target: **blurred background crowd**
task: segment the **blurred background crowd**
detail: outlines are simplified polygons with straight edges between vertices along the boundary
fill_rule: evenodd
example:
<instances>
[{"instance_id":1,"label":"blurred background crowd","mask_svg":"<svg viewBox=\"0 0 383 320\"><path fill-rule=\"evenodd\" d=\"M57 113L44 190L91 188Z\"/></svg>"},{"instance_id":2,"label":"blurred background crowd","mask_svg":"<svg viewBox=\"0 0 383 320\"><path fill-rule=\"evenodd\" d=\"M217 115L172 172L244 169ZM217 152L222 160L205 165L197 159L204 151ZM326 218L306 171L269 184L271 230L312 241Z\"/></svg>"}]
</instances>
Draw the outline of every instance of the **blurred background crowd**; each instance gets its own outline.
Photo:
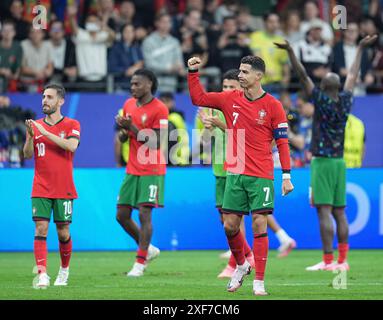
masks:
<instances>
[{"instance_id":1,"label":"blurred background crowd","mask_svg":"<svg viewBox=\"0 0 383 320\"><path fill-rule=\"evenodd\" d=\"M366 35L380 34L379 41L364 51L356 94L383 93L383 0L266 0L262 1L246 0L23 0L1 0L0 5L0 94L4 94L0 101L0 163L7 157L7 162L11 163L10 141L20 141L15 132L24 133L21 124L26 116L31 117L31 111L10 112L11 101L4 95L15 92L40 93L47 82L61 82L69 92L129 93L130 78L137 68L146 67L155 72L159 80L159 95L168 106L176 128L187 128L181 113L175 106L174 93L187 93L186 74L186 60L192 56L200 56L203 62L201 76L206 89L212 91L221 90L221 75L231 68L238 68L242 56L253 54L261 56L266 62L267 70L263 82L264 89L280 97L290 121L289 135L292 153L292 163L297 167L307 166L310 159L311 121L314 110L312 104L299 92L299 84L290 66L286 53L275 48L273 43L288 40L311 77L317 84L329 70L338 73L344 81L356 53L357 44L360 38ZM32 9L37 5L43 5L47 11L47 25L45 30L32 27L34 22L40 23ZM334 21L338 12L332 13L335 5L342 5L347 9L345 29L340 29ZM116 146L116 162L121 163L120 147ZM194 151L191 150L182 165L190 163ZM189 144L189 137L183 137L184 144ZM365 142L364 129L359 129ZM21 156L16 166L22 165Z\"/></svg>"}]
</instances>

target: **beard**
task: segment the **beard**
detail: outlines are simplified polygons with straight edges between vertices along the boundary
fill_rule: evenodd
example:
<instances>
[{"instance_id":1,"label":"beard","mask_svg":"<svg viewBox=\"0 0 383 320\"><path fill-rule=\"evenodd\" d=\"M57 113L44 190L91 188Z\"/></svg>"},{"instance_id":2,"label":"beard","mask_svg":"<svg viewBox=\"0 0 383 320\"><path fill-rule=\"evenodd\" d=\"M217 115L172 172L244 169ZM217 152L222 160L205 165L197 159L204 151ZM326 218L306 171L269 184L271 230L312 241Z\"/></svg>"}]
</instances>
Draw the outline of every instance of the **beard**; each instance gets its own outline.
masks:
<instances>
[{"instance_id":1,"label":"beard","mask_svg":"<svg viewBox=\"0 0 383 320\"><path fill-rule=\"evenodd\" d=\"M51 107L47 108L49 109L44 109L44 106L48 106L46 105L43 106L43 113L47 115L50 115L56 112L57 110L57 105L55 105Z\"/></svg>"}]
</instances>

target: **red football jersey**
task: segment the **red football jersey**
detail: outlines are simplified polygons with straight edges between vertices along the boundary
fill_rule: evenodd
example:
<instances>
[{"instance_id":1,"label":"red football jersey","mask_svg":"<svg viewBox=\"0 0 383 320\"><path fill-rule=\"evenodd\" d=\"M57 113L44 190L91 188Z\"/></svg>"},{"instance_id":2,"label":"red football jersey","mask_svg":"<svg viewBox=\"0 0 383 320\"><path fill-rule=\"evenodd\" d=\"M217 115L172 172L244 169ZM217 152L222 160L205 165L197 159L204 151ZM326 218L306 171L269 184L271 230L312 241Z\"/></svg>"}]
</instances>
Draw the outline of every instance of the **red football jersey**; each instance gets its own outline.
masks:
<instances>
[{"instance_id":1,"label":"red football jersey","mask_svg":"<svg viewBox=\"0 0 383 320\"><path fill-rule=\"evenodd\" d=\"M238 90L222 92L216 92L206 93L203 89L199 81L199 76L198 72L190 72L188 76L189 88L192 100L195 105L215 108L221 110L225 117L227 125L227 137L226 160L225 167L227 171L236 174L243 174L262 178L273 179L274 166L272 157L271 144L273 139L283 138L283 144L287 144L287 119L281 103L271 95L266 93L254 101L250 101L245 97L243 92ZM291 164L285 165L282 162L282 169L289 170Z\"/></svg>"},{"instance_id":2,"label":"red football jersey","mask_svg":"<svg viewBox=\"0 0 383 320\"><path fill-rule=\"evenodd\" d=\"M50 198L57 199L73 199L77 198L77 194L73 180L73 161L74 153L63 149L46 137L41 134L35 126L34 129L34 136L33 140L35 163L35 172L32 193L32 197ZM43 118L36 121L43 126L48 131L62 138L73 138L80 139L80 122L66 117L64 117L54 125L48 124Z\"/></svg>"},{"instance_id":3,"label":"red football jersey","mask_svg":"<svg viewBox=\"0 0 383 320\"><path fill-rule=\"evenodd\" d=\"M164 154L160 149L150 151L148 147L144 146L145 149L140 149L143 145L145 141L137 141L136 137L130 134L129 155L129 160L127 164L126 171L129 174L141 176L148 175L165 175L166 171L166 164ZM131 98L125 102L123 109L123 116L131 115L132 123L136 126L138 130L167 128L168 124L168 107L159 100L155 98L150 102L141 106L136 106L137 99ZM151 151L152 156L148 155Z\"/></svg>"}]
</instances>

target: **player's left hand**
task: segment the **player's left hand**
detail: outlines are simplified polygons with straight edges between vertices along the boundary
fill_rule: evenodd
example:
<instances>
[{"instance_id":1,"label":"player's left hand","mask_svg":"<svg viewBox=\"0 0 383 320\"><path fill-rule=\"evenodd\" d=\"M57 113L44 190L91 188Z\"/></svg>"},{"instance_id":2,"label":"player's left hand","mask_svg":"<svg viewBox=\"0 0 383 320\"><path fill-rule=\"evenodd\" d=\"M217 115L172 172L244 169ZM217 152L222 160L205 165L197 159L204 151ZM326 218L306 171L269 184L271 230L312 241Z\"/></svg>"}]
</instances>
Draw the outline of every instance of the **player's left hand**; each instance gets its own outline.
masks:
<instances>
[{"instance_id":1,"label":"player's left hand","mask_svg":"<svg viewBox=\"0 0 383 320\"><path fill-rule=\"evenodd\" d=\"M294 190L294 188L293 184L292 184L290 179L284 179L282 182L282 196L284 196L288 194Z\"/></svg>"},{"instance_id":2,"label":"player's left hand","mask_svg":"<svg viewBox=\"0 0 383 320\"><path fill-rule=\"evenodd\" d=\"M33 124L39 131L43 136L45 136L50 133L40 124L33 120L30 121L33 123Z\"/></svg>"},{"instance_id":3,"label":"player's left hand","mask_svg":"<svg viewBox=\"0 0 383 320\"><path fill-rule=\"evenodd\" d=\"M132 125L132 118L128 115L127 117L123 117L119 115L118 114L115 118L117 124L122 128L127 129L125 130L130 130Z\"/></svg>"}]
</instances>

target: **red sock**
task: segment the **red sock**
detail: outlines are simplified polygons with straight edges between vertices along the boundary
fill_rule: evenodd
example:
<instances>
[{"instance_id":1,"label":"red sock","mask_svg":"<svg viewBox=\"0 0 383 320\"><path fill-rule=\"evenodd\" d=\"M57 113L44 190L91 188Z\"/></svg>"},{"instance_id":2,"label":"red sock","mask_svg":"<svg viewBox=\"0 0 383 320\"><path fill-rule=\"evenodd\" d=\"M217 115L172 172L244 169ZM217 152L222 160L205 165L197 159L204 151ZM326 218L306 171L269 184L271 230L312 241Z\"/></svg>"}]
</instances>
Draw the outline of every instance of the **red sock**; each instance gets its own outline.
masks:
<instances>
[{"instance_id":1,"label":"red sock","mask_svg":"<svg viewBox=\"0 0 383 320\"><path fill-rule=\"evenodd\" d=\"M236 261L235 258L233 254L231 254L229 260L228 265L231 267L235 269L237 264L236 265Z\"/></svg>"},{"instance_id":2,"label":"red sock","mask_svg":"<svg viewBox=\"0 0 383 320\"><path fill-rule=\"evenodd\" d=\"M324 253L323 256L323 260L325 264L331 264L333 261L333 253Z\"/></svg>"},{"instance_id":3,"label":"red sock","mask_svg":"<svg viewBox=\"0 0 383 320\"><path fill-rule=\"evenodd\" d=\"M338 259L338 263L342 263L346 261L347 259L347 254L349 249L349 245L346 243L338 243L338 252L339 254Z\"/></svg>"},{"instance_id":4,"label":"red sock","mask_svg":"<svg viewBox=\"0 0 383 320\"><path fill-rule=\"evenodd\" d=\"M38 273L44 273L46 272L47 262L47 250L46 237L36 236L35 235L34 246L34 252L36 264L38 269Z\"/></svg>"},{"instance_id":5,"label":"red sock","mask_svg":"<svg viewBox=\"0 0 383 320\"><path fill-rule=\"evenodd\" d=\"M239 230L234 236L227 236L229 246L233 256L234 256L237 265L241 265L245 262L244 247L244 239L242 234Z\"/></svg>"},{"instance_id":6,"label":"red sock","mask_svg":"<svg viewBox=\"0 0 383 320\"><path fill-rule=\"evenodd\" d=\"M252 250L247 241L245 237L244 239L244 253L246 257L250 255L252 252Z\"/></svg>"},{"instance_id":7,"label":"red sock","mask_svg":"<svg viewBox=\"0 0 383 320\"><path fill-rule=\"evenodd\" d=\"M255 280L264 280L264 277L267 260L269 243L268 239L268 235L267 233L264 233L260 234L254 234L253 251L255 261L256 271L255 276Z\"/></svg>"},{"instance_id":8,"label":"red sock","mask_svg":"<svg viewBox=\"0 0 383 320\"><path fill-rule=\"evenodd\" d=\"M64 268L68 268L71 256L72 250L72 240L70 236L69 239L67 241L63 242L60 241L59 243L59 247L61 259L61 267Z\"/></svg>"},{"instance_id":9,"label":"red sock","mask_svg":"<svg viewBox=\"0 0 383 320\"><path fill-rule=\"evenodd\" d=\"M148 251L147 250L143 250L139 248L137 251L136 262L141 264L145 264Z\"/></svg>"}]
</instances>

